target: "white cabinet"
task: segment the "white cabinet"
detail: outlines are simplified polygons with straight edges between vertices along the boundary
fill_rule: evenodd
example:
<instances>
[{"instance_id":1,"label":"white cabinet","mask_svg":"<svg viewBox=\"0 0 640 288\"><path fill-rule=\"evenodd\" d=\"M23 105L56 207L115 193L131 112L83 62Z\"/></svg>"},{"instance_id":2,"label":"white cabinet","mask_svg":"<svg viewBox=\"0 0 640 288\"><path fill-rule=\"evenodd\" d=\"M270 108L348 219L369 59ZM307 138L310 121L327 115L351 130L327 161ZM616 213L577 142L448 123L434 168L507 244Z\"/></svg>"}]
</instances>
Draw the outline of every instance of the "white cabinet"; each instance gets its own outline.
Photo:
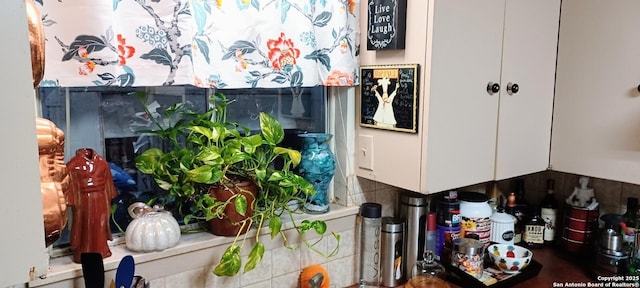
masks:
<instances>
[{"instance_id":1,"label":"white cabinet","mask_svg":"<svg viewBox=\"0 0 640 288\"><path fill-rule=\"evenodd\" d=\"M556 93L554 108L551 165L554 170L631 183L640 184L640 93L637 88L640 83L640 38L637 31L640 26L640 1L630 0L591 1L577 0L563 0L562 5L562 15L559 42Z\"/></svg>"},{"instance_id":2,"label":"white cabinet","mask_svg":"<svg viewBox=\"0 0 640 288\"><path fill-rule=\"evenodd\" d=\"M0 173L1 193L3 206L0 210L0 229L3 233L0 248L0 287L4 287L27 283L30 277L30 270L33 269L33 277L47 273L48 255L45 246L41 195L38 162L35 121L35 93L33 87L25 6L23 1L10 1L5 3L0 11L0 16L5 26L12 29L0 29L0 38L11 39L0 46L0 54L4 55L0 71L5 76L0 78L0 82L5 96L5 108L0 115L0 133L4 139L0 155L4 167Z\"/></svg>"},{"instance_id":3,"label":"white cabinet","mask_svg":"<svg viewBox=\"0 0 640 288\"><path fill-rule=\"evenodd\" d=\"M502 0L486 1L435 1L430 98L428 109L427 191L439 191L495 179L503 179L544 170L548 167L548 162L559 12L560 1ZM485 90L489 82L494 82L500 86L499 93L491 94ZM511 86L520 88L508 91Z\"/></svg>"},{"instance_id":4,"label":"white cabinet","mask_svg":"<svg viewBox=\"0 0 640 288\"><path fill-rule=\"evenodd\" d=\"M388 132L384 134L359 127L359 135L373 135L374 163L386 156L378 156L380 150L386 151L384 139L376 142L375 138L395 139L399 141L416 141L420 157L412 157L412 144L395 144L407 147L397 154L402 156L401 165L393 165L391 169L377 165L370 171L358 168L359 176L422 193L432 193L496 179L500 179L545 170L548 166L560 0L487 0L483 1L465 0L431 0L428 7L424 56L423 82L420 109L422 114L419 137L413 139ZM380 53L374 56L364 55L363 64L397 61L411 63L413 59ZM486 88L490 82L500 86L498 93L489 93ZM509 83L518 85L518 93L507 93ZM409 19L420 11L408 7ZM407 179L406 174L414 174L418 170L418 177ZM407 49L419 50L421 47L407 45ZM407 35L421 33L414 28Z\"/></svg>"}]
</instances>

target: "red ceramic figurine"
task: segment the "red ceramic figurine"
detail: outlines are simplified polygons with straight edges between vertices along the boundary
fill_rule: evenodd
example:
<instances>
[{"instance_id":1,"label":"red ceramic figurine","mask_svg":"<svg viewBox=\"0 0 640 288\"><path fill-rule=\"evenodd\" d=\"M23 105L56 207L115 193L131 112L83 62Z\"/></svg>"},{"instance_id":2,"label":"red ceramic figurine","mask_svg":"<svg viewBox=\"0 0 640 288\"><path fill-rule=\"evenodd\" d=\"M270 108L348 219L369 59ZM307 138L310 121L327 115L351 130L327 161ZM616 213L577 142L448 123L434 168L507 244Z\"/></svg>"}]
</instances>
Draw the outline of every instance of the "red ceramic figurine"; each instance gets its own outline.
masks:
<instances>
[{"instance_id":1,"label":"red ceramic figurine","mask_svg":"<svg viewBox=\"0 0 640 288\"><path fill-rule=\"evenodd\" d=\"M81 262L81 253L92 252L100 253L104 259L112 255L107 242L112 239L109 221L111 200L117 196L117 191L113 181L108 163L92 149L88 148L77 149L75 156L66 164L70 178L70 190L68 194L68 204L73 210L73 217L71 229L71 246L74 250L73 261L77 263Z\"/></svg>"}]
</instances>

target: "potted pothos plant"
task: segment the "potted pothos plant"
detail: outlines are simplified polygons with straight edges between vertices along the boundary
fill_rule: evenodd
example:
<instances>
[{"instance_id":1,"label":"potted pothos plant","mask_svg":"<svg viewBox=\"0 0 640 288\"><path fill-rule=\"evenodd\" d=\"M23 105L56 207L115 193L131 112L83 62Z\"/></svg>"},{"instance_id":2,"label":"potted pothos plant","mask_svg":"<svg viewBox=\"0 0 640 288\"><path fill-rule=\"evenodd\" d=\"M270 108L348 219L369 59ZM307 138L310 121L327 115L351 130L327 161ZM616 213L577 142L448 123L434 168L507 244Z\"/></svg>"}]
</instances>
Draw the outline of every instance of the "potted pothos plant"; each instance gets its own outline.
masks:
<instances>
[{"instance_id":1,"label":"potted pothos plant","mask_svg":"<svg viewBox=\"0 0 640 288\"><path fill-rule=\"evenodd\" d=\"M319 251L315 246L327 233L326 223L320 220L296 222L293 215L300 212L288 204L294 200L305 201L300 197L308 197L315 193L313 185L293 171L302 159L298 150L278 146L284 139L284 130L277 119L265 112L260 112L260 131L255 133L239 123L227 121L227 106L234 102L221 93L215 93L210 98L211 109L201 114L186 108L183 103L174 104L158 114L148 109L146 93L137 92L136 96L145 103L145 111L156 128L144 132L155 135L168 142L168 148L151 148L141 153L135 160L137 169L142 173L150 175L158 186L167 193L183 214L184 222L223 220L236 227L233 241L226 250L212 272L219 276L232 276L238 274L244 262L244 273L253 269L260 263L264 253L264 245L259 239L265 225L272 239L280 236L286 248L296 249L301 246L289 243L282 230L283 218L290 221L301 236L303 245L316 252L327 257L334 255L338 252L340 236L331 232L337 244L331 251ZM250 242L245 233L250 227L257 230L250 253L244 261L240 255L241 247ZM314 241L306 240L304 233L314 231L321 236ZM223 197L211 191L215 188L227 192L239 187L238 193L228 193ZM285 163L277 170L273 163L277 160ZM229 214L238 214L243 217L230 219ZM247 181L256 188L244 188Z\"/></svg>"}]
</instances>

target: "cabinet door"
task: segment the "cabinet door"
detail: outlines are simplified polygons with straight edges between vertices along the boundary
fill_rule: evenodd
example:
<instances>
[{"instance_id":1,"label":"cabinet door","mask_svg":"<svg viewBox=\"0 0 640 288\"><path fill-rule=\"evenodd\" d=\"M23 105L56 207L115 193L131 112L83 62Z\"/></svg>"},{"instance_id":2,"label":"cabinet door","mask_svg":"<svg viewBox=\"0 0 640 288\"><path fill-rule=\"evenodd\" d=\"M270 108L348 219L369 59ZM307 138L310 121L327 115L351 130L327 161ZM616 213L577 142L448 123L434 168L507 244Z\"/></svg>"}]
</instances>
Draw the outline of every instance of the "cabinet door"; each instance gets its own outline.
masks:
<instances>
[{"instance_id":1,"label":"cabinet door","mask_svg":"<svg viewBox=\"0 0 640 288\"><path fill-rule=\"evenodd\" d=\"M465 1L435 0L434 7L431 64L431 76L427 78L430 86L428 107L428 127L426 168L427 177L426 190L430 193L490 180L494 175L495 147L497 124L498 94L489 95L486 89L488 82L500 82L500 74L503 21L505 0Z\"/></svg>"},{"instance_id":2,"label":"cabinet door","mask_svg":"<svg viewBox=\"0 0 640 288\"><path fill-rule=\"evenodd\" d=\"M637 89L640 79L640 38L637 31L640 26L640 1L632 0L587 1L583 0L563 0L562 5L556 91L554 110L551 155L551 162L553 170L561 171L631 183L640 184L640 94Z\"/></svg>"},{"instance_id":3,"label":"cabinet door","mask_svg":"<svg viewBox=\"0 0 640 288\"><path fill-rule=\"evenodd\" d=\"M506 0L503 46L501 86L496 155L496 179L503 179L544 170L548 168L554 91L556 58L560 5L560 0ZM518 85L519 90L515 93L511 93L507 90L510 83Z\"/></svg>"},{"instance_id":4,"label":"cabinet door","mask_svg":"<svg viewBox=\"0 0 640 288\"><path fill-rule=\"evenodd\" d=\"M0 181L2 185L1 195L3 205L0 211L0 230L3 234L0 246L0 287L6 287L18 284L22 287L29 281L32 268L34 276L42 275L47 272L48 256L45 248L42 203L38 164L38 148L36 139L35 116L35 95L33 85L27 23L24 1L7 1L0 10L0 18L9 29L1 29L0 34L1 39L12 39L0 45L0 54L5 55L0 66L0 73L6 76L0 78L6 105L0 116L0 133L4 140L0 155L3 165Z\"/></svg>"}]
</instances>

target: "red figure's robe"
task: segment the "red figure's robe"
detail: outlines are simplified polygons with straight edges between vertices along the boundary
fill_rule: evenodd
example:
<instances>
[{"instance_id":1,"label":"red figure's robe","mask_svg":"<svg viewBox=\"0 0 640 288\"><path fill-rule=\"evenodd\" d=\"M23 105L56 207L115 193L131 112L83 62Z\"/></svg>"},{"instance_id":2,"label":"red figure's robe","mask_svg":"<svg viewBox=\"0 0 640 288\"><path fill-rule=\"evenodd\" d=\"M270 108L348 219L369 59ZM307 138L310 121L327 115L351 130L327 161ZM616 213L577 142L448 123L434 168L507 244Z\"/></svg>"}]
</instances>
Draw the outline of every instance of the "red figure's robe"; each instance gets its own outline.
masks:
<instances>
[{"instance_id":1,"label":"red figure's robe","mask_svg":"<svg viewBox=\"0 0 640 288\"><path fill-rule=\"evenodd\" d=\"M67 168L70 178L70 187L68 195L68 204L73 210L73 216L70 241L74 252L73 261L77 263L81 262L81 254L87 252L94 252L101 253L103 259L112 255L107 240L113 240L109 224L111 200L117 196L117 191L114 184L108 163L92 149L85 148L76 150L76 154L67 164Z\"/></svg>"}]
</instances>

